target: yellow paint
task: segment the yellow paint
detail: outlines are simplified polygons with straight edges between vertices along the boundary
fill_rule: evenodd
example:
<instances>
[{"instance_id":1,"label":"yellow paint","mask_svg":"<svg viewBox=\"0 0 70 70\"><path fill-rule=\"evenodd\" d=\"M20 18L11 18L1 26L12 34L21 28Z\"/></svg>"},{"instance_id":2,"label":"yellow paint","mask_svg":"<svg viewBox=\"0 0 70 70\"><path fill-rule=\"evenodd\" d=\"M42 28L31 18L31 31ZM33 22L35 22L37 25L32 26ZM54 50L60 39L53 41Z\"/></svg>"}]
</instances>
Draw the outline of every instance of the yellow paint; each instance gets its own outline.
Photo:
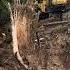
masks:
<instances>
[{"instance_id":1,"label":"yellow paint","mask_svg":"<svg viewBox=\"0 0 70 70\"><path fill-rule=\"evenodd\" d=\"M52 0L52 4L56 5L57 4L62 4L67 3L67 0Z\"/></svg>"},{"instance_id":2,"label":"yellow paint","mask_svg":"<svg viewBox=\"0 0 70 70\"><path fill-rule=\"evenodd\" d=\"M39 6L44 13L45 11L45 5L48 5L48 0L43 0L40 4L39 2Z\"/></svg>"}]
</instances>

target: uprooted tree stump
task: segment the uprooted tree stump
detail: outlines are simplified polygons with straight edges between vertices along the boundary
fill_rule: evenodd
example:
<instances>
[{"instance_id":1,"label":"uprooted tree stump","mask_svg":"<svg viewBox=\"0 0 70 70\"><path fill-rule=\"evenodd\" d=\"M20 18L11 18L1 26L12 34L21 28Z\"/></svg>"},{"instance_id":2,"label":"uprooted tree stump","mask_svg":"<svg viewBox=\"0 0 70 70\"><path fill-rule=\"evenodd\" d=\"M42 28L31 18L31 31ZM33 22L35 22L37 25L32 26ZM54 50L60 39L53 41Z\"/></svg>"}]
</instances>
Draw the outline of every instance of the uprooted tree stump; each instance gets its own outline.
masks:
<instances>
[{"instance_id":1,"label":"uprooted tree stump","mask_svg":"<svg viewBox=\"0 0 70 70\"><path fill-rule=\"evenodd\" d=\"M11 11L13 10L13 13L11 12L12 14L11 13L12 25L12 30L13 46L13 51L17 58L23 66L25 66L26 69L35 70L59 70L57 69L61 70L65 70L63 61L59 60L63 58L61 57L67 52L63 49L65 49L67 45L67 43L69 44L70 40L69 42L67 42L68 37L68 34L66 30L64 33L64 30L66 29L62 28L63 27L62 25L61 28L59 28L60 26L54 26L54 27L50 29L51 25L50 27L46 27L46 30L42 24L38 23L37 18L35 21L33 18L34 11L32 10L33 6L33 3L32 5L31 1L28 2L30 3L24 6L20 4L14 4L13 8L12 7ZM65 54L64 59L65 57L64 62L67 58L68 61L68 58ZM69 50L68 53L69 55ZM47 22L46 23L47 25ZM64 37L66 38L63 38Z\"/></svg>"}]
</instances>

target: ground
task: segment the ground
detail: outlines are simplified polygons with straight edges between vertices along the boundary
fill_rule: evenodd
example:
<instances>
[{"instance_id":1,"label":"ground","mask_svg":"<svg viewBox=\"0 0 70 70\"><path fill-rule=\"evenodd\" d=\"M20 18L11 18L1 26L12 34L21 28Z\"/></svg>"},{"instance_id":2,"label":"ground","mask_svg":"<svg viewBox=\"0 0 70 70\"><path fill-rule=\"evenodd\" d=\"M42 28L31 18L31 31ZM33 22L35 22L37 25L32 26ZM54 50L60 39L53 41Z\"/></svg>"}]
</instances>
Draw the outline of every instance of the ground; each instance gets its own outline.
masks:
<instances>
[{"instance_id":1,"label":"ground","mask_svg":"<svg viewBox=\"0 0 70 70\"><path fill-rule=\"evenodd\" d=\"M37 23L38 25L35 30L31 32L32 47L29 48L29 52L27 48L27 50L29 53L26 57L29 62L29 66L31 69L29 70L70 70L70 22L68 21L57 21L53 22L55 21L51 22L50 20L43 20L45 21L41 21ZM11 39L12 41L11 36L11 34L9 30L5 27L7 26L1 26L3 27L2 29L4 30L2 30L5 34L6 32L6 39L1 43L0 50L0 70L26 70L25 67L20 64L20 62L18 62L17 58L13 55L12 44ZM34 27L35 29L35 26Z\"/></svg>"}]
</instances>

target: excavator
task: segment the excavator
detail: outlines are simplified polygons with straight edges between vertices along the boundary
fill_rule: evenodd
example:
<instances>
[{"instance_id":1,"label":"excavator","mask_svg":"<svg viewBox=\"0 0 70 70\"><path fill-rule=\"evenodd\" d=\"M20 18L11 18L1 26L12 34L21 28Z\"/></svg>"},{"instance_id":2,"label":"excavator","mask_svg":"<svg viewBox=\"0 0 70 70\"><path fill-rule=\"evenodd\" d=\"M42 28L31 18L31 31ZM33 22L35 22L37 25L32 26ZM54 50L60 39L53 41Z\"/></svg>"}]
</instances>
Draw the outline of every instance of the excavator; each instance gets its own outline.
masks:
<instances>
[{"instance_id":1,"label":"excavator","mask_svg":"<svg viewBox=\"0 0 70 70\"><path fill-rule=\"evenodd\" d=\"M69 11L70 9L70 0L35 0L39 3L37 3L38 5L38 9L36 9L40 11L39 20L45 19L51 17L48 15L52 14L55 14L59 16L60 20L62 20L62 16L64 16L62 14Z\"/></svg>"}]
</instances>

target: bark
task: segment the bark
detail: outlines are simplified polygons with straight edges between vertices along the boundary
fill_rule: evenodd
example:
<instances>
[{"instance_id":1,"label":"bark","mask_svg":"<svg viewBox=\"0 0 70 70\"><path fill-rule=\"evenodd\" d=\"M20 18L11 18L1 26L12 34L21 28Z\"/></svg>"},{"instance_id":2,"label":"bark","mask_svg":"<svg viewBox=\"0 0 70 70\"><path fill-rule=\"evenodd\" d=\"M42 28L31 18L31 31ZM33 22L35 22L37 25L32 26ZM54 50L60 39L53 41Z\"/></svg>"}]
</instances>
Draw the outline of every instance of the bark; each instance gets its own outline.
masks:
<instances>
[{"instance_id":1,"label":"bark","mask_svg":"<svg viewBox=\"0 0 70 70\"><path fill-rule=\"evenodd\" d=\"M22 57L20 55L18 45L17 34L17 30L18 18L16 21L14 18L16 18L16 16L13 18L13 15L12 12L10 4L9 5L9 9L11 13L10 15L11 19L11 23L12 33L12 38L13 46L13 50L14 56L16 53L17 57L17 58L23 66L25 66L26 69L28 69L28 66L25 64L24 63ZM18 14L13 14L16 15L17 15ZM25 23L26 23L26 22L25 21ZM25 25L25 24L24 23L24 25Z\"/></svg>"}]
</instances>

